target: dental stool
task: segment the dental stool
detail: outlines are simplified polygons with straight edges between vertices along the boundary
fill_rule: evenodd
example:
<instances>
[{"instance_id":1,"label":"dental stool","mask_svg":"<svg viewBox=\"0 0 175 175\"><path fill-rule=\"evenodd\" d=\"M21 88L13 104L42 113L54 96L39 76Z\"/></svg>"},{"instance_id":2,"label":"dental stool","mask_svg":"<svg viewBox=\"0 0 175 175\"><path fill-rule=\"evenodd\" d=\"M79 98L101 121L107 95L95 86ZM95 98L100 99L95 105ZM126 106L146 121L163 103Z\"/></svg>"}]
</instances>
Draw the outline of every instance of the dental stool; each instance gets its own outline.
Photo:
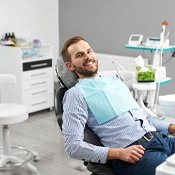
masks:
<instances>
[{"instance_id":1,"label":"dental stool","mask_svg":"<svg viewBox=\"0 0 175 175\"><path fill-rule=\"evenodd\" d=\"M171 117L175 118L175 94L168 94L170 95L159 96L159 104L162 109L168 117Z\"/></svg>"},{"instance_id":2,"label":"dental stool","mask_svg":"<svg viewBox=\"0 0 175 175\"><path fill-rule=\"evenodd\" d=\"M2 147L0 151L0 170L4 170L15 166L20 166L25 169L32 172L37 173L38 173L38 169L28 162L30 160L33 158L38 159L38 154L35 152L31 152L28 150L22 147L11 147L10 136L10 130L9 125L12 124L16 124L24 121L29 118L28 117L28 112L27 107L21 104L1 103L0 104L0 125L4 125L2 127L2 139L4 139L0 142L2 143ZM0 85L12 85L16 84L16 79L13 75L7 74L0 74ZM25 160L23 159L25 156Z\"/></svg>"}]
</instances>

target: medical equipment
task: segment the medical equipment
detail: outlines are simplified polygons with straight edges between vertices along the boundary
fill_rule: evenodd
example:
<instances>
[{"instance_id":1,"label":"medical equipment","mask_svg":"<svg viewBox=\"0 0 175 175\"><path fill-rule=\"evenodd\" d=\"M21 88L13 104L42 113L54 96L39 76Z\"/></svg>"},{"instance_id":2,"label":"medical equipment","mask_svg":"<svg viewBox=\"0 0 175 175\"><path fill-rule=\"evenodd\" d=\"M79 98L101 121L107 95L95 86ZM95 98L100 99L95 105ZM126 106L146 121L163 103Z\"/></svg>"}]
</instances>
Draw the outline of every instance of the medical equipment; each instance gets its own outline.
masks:
<instances>
[{"instance_id":1,"label":"medical equipment","mask_svg":"<svg viewBox=\"0 0 175 175\"><path fill-rule=\"evenodd\" d=\"M169 32L168 32L164 40L160 40L162 39L158 37L148 37L146 41L145 45L151 47L157 47L162 44L164 47L168 47L169 45L169 39L166 38L169 36Z\"/></svg>"},{"instance_id":2,"label":"medical equipment","mask_svg":"<svg viewBox=\"0 0 175 175\"><path fill-rule=\"evenodd\" d=\"M148 46L155 47L153 46L158 47L160 44L160 38L156 37L148 37L146 41L146 46Z\"/></svg>"},{"instance_id":3,"label":"medical equipment","mask_svg":"<svg viewBox=\"0 0 175 175\"><path fill-rule=\"evenodd\" d=\"M168 38L169 32L167 34L165 38L165 29L167 25L168 27L168 25L167 21L163 21L162 24L162 30L160 36L160 43L163 44L166 40Z\"/></svg>"},{"instance_id":4,"label":"medical equipment","mask_svg":"<svg viewBox=\"0 0 175 175\"><path fill-rule=\"evenodd\" d=\"M142 41L143 37L143 35L136 34L132 34L129 39L128 44L129 45L140 45Z\"/></svg>"},{"instance_id":5,"label":"medical equipment","mask_svg":"<svg viewBox=\"0 0 175 175\"><path fill-rule=\"evenodd\" d=\"M142 108L148 113L153 116L157 116L152 112L152 109L154 105L154 99L156 88L156 83L154 82L151 82L147 83L136 83L132 85L133 89L137 91L137 101L140 107ZM146 107L144 103L145 102L144 99L145 92L147 92L147 98L148 96L147 101L148 105Z\"/></svg>"},{"instance_id":6,"label":"medical equipment","mask_svg":"<svg viewBox=\"0 0 175 175\"><path fill-rule=\"evenodd\" d=\"M166 35L165 37L165 29L167 25L168 27L168 23L165 21L163 21L162 24L162 30L160 34L160 42L158 46L157 47L156 51L154 55L153 64L153 66L162 66L162 59L163 49L164 47L168 47L169 45L169 41L168 37L169 35L169 31ZM158 54L159 48L160 50L160 54Z\"/></svg>"},{"instance_id":7,"label":"medical equipment","mask_svg":"<svg viewBox=\"0 0 175 175\"><path fill-rule=\"evenodd\" d=\"M169 46L169 42L168 35L169 37L169 33L168 31L166 35L165 32L166 26L168 26L168 22L164 21L162 23L162 29L159 38L155 37L150 37L148 38L146 43L142 45L136 46L126 45L125 48L141 50L153 51L155 51L152 67L155 69L155 78L156 88L155 90L150 90L153 91L151 93L151 99L154 99L154 104L150 105L148 104L146 111L148 107L151 111L151 113L155 114L158 116L162 117L162 111L161 111L158 109L157 108L158 100L160 85L165 84L171 81L171 78L167 77L166 76L166 67L162 66L163 65L162 62L163 52L174 51L174 47L173 46ZM149 87L147 83L141 84L140 86L139 82L137 86L133 86L133 89L136 89L136 93L137 91L139 92L139 96L143 96L138 98L139 99L144 97L144 94L142 91L148 91L149 89L146 88L150 88ZM174 100L172 102L169 97L169 101L165 102L166 104L167 107L170 101L171 101L171 104ZM144 108L145 107L143 103L140 102L140 103L143 107ZM143 101L142 99L138 101ZM174 52L173 52L173 56L174 56ZM145 86L145 87L142 86L146 85ZM154 91L156 92L152 93Z\"/></svg>"},{"instance_id":8,"label":"medical equipment","mask_svg":"<svg viewBox=\"0 0 175 175\"><path fill-rule=\"evenodd\" d=\"M175 154L172 155L166 159L166 161L161 164L160 165L156 167L156 175L174 175L175 173L174 174L175 170Z\"/></svg>"},{"instance_id":9,"label":"medical equipment","mask_svg":"<svg viewBox=\"0 0 175 175\"><path fill-rule=\"evenodd\" d=\"M148 46L153 47L157 47L159 48L163 46L163 47L167 47L169 46L169 42L168 35L169 37L169 33L168 31L165 37L165 30L167 25L168 27L168 23L165 21L163 21L162 24L162 30L160 34L160 37L148 37L145 45Z\"/></svg>"},{"instance_id":10,"label":"medical equipment","mask_svg":"<svg viewBox=\"0 0 175 175\"><path fill-rule=\"evenodd\" d=\"M117 74L115 75L120 79L127 85L130 90L132 90L132 87L133 83L137 82L136 81L135 77L132 75L133 74L128 72L119 64L118 64L113 60L115 59L112 59L109 55L108 59L109 58L114 66L115 69Z\"/></svg>"},{"instance_id":11,"label":"medical equipment","mask_svg":"<svg viewBox=\"0 0 175 175\"><path fill-rule=\"evenodd\" d=\"M169 45L169 41L168 37L169 35L169 31L165 37L165 29L167 25L168 27L168 23L165 21L163 21L162 24L162 30L160 34L160 43L158 47L156 49L153 60L153 67L161 72L163 71L164 72L163 75L165 74L166 75L166 69L160 69L160 68L162 65L162 61L163 49L164 47L168 47ZM158 111L156 110L158 102L158 98L160 87L160 83L158 83L157 86L155 98L155 111ZM159 50L160 48L160 52ZM159 52L161 53L158 53Z\"/></svg>"}]
</instances>

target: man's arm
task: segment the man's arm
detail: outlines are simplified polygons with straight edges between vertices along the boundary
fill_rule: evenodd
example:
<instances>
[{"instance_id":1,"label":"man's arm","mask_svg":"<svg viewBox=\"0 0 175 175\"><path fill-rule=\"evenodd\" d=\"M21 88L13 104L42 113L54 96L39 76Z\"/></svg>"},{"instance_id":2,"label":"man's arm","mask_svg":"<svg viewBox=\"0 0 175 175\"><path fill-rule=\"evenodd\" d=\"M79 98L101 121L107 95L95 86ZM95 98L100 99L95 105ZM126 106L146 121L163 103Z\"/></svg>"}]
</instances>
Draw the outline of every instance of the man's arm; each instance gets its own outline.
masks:
<instances>
[{"instance_id":1,"label":"man's arm","mask_svg":"<svg viewBox=\"0 0 175 175\"><path fill-rule=\"evenodd\" d=\"M96 146L88 143L84 141L84 129L88 119L88 107L84 99L82 93L81 95L80 91L75 87L67 91L63 100L63 112L64 110L63 117L63 127L62 125L65 143L65 147L66 151L69 155L71 157L82 160L105 163L107 159L108 150L109 148L108 147Z\"/></svg>"},{"instance_id":2,"label":"man's arm","mask_svg":"<svg viewBox=\"0 0 175 175\"><path fill-rule=\"evenodd\" d=\"M150 124L155 127L157 131L165 130L169 130L168 131L170 134L175 133L175 125L174 125L171 123L164 121L157 117L149 115L149 114L145 112L146 117Z\"/></svg>"},{"instance_id":3,"label":"man's arm","mask_svg":"<svg viewBox=\"0 0 175 175\"><path fill-rule=\"evenodd\" d=\"M140 145L135 145L125 148L122 149L118 148L109 148L107 159L109 160L114 159L119 159L124 161L129 162L133 164L137 162L140 158L142 158L145 148Z\"/></svg>"}]
</instances>

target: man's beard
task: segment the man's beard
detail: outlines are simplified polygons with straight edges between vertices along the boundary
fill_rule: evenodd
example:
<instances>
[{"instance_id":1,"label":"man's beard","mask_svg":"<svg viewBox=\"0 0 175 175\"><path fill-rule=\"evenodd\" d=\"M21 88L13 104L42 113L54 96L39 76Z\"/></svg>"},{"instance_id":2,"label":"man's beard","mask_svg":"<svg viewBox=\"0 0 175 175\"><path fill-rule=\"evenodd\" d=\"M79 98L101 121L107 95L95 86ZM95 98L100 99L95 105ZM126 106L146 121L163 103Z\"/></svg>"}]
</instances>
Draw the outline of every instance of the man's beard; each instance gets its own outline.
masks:
<instances>
[{"instance_id":1,"label":"man's beard","mask_svg":"<svg viewBox=\"0 0 175 175\"><path fill-rule=\"evenodd\" d=\"M82 75L86 77L89 77L94 75L97 74L98 69L98 65L97 65L95 70L87 70L82 67L78 67L74 65L74 69L76 69L73 71L77 72L77 73Z\"/></svg>"}]
</instances>

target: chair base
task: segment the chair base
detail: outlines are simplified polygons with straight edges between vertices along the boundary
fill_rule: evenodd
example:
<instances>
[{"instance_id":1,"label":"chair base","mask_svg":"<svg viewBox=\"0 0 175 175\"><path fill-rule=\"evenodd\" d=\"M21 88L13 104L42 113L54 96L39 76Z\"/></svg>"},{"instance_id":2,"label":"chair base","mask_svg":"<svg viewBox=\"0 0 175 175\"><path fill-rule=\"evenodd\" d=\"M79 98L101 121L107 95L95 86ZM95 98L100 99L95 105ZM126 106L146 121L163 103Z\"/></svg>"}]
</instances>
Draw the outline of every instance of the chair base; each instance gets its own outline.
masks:
<instances>
[{"instance_id":1,"label":"chair base","mask_svg":"<svg viewBox=\"0 0 175 175\"><path fill-rule=\"evenodd\" d=\"M33 158L34 161L38 161L38 159L39 157L37 152L32 152L22 147L12 147L12 149L18 150L16 151L11 155L0 155L0 169L3 170L18 166L19 166L24 169L31 172L36 173L38 172L37 168L30 163L28 162ZM24 158L21 158L22 157Z\"/></svg>"}]
</instances>

